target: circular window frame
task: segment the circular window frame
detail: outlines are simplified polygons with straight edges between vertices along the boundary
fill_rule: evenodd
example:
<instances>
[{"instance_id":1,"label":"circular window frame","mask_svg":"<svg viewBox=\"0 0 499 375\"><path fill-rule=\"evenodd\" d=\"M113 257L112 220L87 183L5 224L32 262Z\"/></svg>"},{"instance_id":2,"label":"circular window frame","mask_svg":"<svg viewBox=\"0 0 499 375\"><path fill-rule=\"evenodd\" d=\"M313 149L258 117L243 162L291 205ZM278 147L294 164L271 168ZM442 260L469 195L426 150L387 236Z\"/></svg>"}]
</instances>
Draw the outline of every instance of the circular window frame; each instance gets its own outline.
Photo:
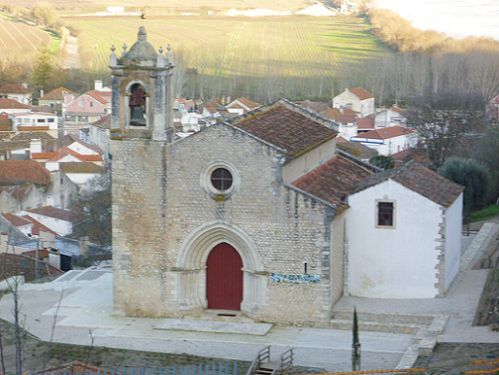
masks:
<instances>
[{"instance_id":1,"label":"circular window frame","mask_svg":"<svg viewBox=\"0 0 499 375\"><path fill-rule=\"evenodd\" d=\"M240 176L236 168L232 164L225 161L214 161L205 166L200 176L200 183L203 188L210 196L212 198L217 201L224 201L231 197L239 188L240 184ZM228 169L232 176L232 185L228 189L224 190L220 190L214 187L211 180L213 171L220 168Z\"/></svg>"}]
</instances>

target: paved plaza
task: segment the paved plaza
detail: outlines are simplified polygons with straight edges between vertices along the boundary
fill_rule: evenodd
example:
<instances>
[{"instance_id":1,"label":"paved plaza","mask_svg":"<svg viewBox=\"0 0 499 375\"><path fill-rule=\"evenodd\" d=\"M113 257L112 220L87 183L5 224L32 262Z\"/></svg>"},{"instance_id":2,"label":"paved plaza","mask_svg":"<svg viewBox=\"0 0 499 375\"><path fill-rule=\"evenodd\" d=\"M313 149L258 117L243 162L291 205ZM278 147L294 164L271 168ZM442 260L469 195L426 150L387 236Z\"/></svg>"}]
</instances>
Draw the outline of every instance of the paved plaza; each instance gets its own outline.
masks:
<instances>
[{"instance_id":1,"label":"paved plaza","mask_svg":"<svg viewBox=\"0 0 499 375\"><path fill-rule=\"evenodd\" d=\"M295 364L304 366L321 367L331 371L351 370L351 330L344 329L280 327L262 323L255 323L246 318L219 317L211 319L209 315L200 320L128 318L114 315L112 303L112 273L110 269L94 268L81 271L71 271L54 281L42 284L27 284L22 287L20 294L25 327L29 332L43 340L82 345L95 345L115 348L180 354L185 353L201 356L251 361L259 350L267 345L271 345L275 358L290 347L295 348L296 357ZM445 298L417 300L384 300L344 297L334 309L338 312L349 312L355 305L360 313L381 314L400 314L414 316L442 315L447 317L444 323L445 327L438 337L438 341L453 342L499 342L499 334L492 332L486 327L471 327L471 321L488 273L484 270L470 270L471 260L477 256L478 246L472 254L465 254L469 259ZM395 368L414 344L417 334L392 333L361 330L360 339L362 346L362 369ZM12 299L8 294L0 302L0 318L12 321L11 305Z\"/></svg>"}]
</instances>

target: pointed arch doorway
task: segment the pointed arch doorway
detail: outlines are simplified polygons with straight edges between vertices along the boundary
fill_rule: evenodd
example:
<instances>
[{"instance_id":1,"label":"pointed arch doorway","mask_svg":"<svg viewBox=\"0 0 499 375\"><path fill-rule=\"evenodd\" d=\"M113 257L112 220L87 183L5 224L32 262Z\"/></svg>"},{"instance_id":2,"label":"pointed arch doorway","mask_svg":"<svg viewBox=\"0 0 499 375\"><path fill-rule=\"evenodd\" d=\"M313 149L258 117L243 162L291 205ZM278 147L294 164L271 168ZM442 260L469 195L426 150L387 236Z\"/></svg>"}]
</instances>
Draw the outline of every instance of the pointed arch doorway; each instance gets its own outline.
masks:
<instances>
[{"instance_id":1,"label":"pointed arch doorway","mask_svg":"<svg viewBox=\"0 0 499 375\"><path fill-rule=\"evenodd\" d=\"M235 248L227 243L220 243L211 250L208 256L206 264L206 295L209 309L240 310L243 297L243 263L241 257Z\"/></svg>"}]
</instances>

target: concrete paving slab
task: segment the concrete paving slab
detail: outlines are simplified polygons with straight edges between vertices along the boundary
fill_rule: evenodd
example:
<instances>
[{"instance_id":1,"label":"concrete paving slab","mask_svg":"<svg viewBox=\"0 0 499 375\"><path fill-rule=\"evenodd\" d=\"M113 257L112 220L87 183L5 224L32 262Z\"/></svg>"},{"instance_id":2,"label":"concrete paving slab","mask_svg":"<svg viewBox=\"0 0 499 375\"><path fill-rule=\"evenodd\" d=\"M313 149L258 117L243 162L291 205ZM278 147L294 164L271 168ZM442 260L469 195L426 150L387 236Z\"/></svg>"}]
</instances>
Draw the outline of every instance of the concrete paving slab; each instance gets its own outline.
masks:
<instances>
[{"instance_id":1,"label":"concrete paving slab","mask_svg":"<svg viewBox=\"0 0 499 375\"><path fill-rule=\"evenodd\" d=\"M329 371L346 371L351 369L351 331L315 328L271 327L265 334L257 335L241 332L233 333L190 331L171 329L156 329L161 326L167 328L166 319L148 319L124 317L113 315L112 302L112 275L107 273L96 279L84 282L73 280L63 282L57 281L32 288L29 284L20 294L25 320L24 325L28 331L43 340L49 340L52 335L55 342L82 345L94 345L116 348L181 354L185 353L201 356L252 361L258 351L267 345L271 345L274 359L291 347L295 348L295 363L304 366L322 367ZM412 335L372 332L359 332L362 346L363 369L394 368L412 341ZM0 317L12 321L11 307L12 299L5 295L0 301ZM51 332L55 320L55 330Z\"/></svg>"},{"instance_id":2,"label":"concrete paving slab","mask_svg":"<svg viewBox=\"0 0 499 375\"><path fill-rule=\"evenodd\" d=\"M159 330L170 330L193 331L203 332L224 333L244 334L251 335L266 335L272 327L272 324L260 323L235 323L219 321L209 321L185 319L164 319L152 328Z\"/></svg>"}]
</instances>

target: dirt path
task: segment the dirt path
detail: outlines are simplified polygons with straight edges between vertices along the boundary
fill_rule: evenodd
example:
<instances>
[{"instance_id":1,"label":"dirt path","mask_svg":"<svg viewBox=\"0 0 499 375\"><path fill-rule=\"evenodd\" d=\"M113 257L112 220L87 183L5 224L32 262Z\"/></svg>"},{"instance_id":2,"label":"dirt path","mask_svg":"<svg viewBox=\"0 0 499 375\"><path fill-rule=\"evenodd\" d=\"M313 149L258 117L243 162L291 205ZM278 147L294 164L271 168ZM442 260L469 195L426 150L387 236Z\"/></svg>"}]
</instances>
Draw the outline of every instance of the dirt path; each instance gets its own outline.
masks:
<instances>
[{"instance_id":1,"label":"dirt path","mask_svg":"<svg viewBox=\"0 0 499 375\"><path fill-rule=\"evenodd\" d=\"M63 69L79 69L81 66L81 61L79 51L78 38L69 34L69 33L66 29L65 32L64 54Z\"/></svg>"}]
</instances>

